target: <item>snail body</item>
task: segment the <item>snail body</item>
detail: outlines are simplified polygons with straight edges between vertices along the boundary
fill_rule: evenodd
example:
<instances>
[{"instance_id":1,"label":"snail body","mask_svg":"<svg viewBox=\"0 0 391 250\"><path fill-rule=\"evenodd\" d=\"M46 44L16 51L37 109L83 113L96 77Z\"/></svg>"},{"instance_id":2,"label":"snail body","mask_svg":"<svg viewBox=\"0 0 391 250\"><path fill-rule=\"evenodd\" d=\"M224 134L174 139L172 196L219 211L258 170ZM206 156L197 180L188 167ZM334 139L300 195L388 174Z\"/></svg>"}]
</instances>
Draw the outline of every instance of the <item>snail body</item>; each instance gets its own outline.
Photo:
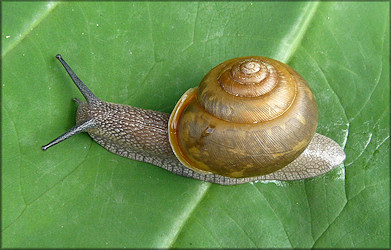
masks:
<instances>
[{"instance_id":1,"label":"snail body","mask_svg":"<svg viewBox=\"0 0 391 250\"><path fill-rule=\"evenodd\" d=\"M278 61L269 58L252 56L231 59L215 67L204 78L199 87L188 90L180 99L171 114L101 101L80 80L61 57L56 55L88 102L83 102L77 99L78 107L75 127L42 148L44 150L80 132L87 132L98 143L111 152L128 158L151 163L179 175L225 185L239 184L259 180L293 180L309 178L322 174L341 164L345 158L343 150L336 142L315 132L318 118L316 101L306 81L290 67Z\"/></svg>"}]
</instances>

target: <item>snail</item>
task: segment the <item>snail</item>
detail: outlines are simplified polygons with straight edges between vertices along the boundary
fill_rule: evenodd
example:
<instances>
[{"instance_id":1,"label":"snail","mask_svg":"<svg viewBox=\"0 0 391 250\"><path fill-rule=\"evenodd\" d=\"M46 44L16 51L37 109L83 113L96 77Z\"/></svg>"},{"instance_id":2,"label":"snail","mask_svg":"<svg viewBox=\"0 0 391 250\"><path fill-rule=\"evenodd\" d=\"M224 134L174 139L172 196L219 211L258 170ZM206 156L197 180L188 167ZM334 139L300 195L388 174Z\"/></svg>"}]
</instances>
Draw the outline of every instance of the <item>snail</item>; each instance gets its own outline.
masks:
<instances>
[{"instance_id":1,"label":"snail","mask_svg":"<svg viewBox=\"0 0 391 250\"><path fill-rule=\"evenodd\" d=\"M183 94L171 114L102 101L82 82L59 54L55 56L62 64L86 100L86 102L73 98L78 105L75 126L48 144L41 147L43 151L81 132L86 132L99 144L111 152L124 157L153 164L178 175L224 185L232 185L261 180L300 180L324 174L342 163L346 157L343 149L333 140L316 132L318 115L317 106L314 96L306 81L288 65L273 59L256 56L240 57L223 62L206 74L198 88L192 88Z\"/></svg>"}]
</instances>

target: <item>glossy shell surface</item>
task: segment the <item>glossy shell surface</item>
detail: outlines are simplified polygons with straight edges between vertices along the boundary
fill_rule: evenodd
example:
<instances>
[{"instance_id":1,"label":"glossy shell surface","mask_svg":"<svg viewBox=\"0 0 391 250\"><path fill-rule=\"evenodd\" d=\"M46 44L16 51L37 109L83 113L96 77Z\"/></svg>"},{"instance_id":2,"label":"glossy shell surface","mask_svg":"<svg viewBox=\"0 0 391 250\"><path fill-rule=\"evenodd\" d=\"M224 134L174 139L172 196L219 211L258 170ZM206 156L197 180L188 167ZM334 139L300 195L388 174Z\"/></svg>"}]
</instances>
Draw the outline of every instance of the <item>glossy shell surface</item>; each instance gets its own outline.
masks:
<instances>
[{"instance_id":1,"label":"glossy shell surface","mask_svg":"<svg viewBox=\"0 0 391 250\"><path fill-rule=\"evenodd\" d=\"M235 178L258 176L270 173L282 168L287 165L299 156L307 146L315 133L318 115L316 101L307 83L300 75L287 65L275 60L263 57L252 56L232 59L217 66L205 76L199 87L188 90L180 99L172 112L169 123L169 137L172 149L180 161L186 166L198 172L205 173L212 173Z\"/></svg>"}]
</instances>

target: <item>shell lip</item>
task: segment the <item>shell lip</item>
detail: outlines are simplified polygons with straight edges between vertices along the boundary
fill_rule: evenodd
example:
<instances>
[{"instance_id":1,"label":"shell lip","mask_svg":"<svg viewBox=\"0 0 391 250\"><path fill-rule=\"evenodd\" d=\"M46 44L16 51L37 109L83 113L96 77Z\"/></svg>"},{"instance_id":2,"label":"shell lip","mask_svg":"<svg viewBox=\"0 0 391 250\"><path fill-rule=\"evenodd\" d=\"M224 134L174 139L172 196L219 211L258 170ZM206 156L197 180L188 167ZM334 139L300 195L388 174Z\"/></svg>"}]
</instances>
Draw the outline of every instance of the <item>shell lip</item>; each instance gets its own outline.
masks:
<instances>
[{"instance_id":1,"label":"shell lip","mask_svg":"<svg viewBox=\"0 0 391 250\"><path fill-rule=\"evenodd\" d=\"M211 174L211 172L201 170L196 168L194 163L185 155L181 148L179 144L177 133L178 133L178 123L182 114L191 102L195 100L198 91L198 87L194 87L196 88L191 88L184 93L175 106L170 116L168 124L168 129L169 141L172 149L174 153L177 158L183 165L192 170L199 173L204 174Z\"/></svg>"}]
</instances>

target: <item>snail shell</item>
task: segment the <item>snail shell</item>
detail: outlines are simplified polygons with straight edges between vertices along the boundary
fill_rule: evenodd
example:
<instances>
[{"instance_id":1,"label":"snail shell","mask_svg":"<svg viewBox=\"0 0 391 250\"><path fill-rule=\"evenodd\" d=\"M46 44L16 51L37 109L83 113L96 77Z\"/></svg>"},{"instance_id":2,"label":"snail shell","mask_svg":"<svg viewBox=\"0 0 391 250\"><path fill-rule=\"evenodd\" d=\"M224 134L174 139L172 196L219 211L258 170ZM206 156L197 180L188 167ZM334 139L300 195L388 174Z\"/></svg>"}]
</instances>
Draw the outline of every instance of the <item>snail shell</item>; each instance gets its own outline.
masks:
<instances>
[{"instance_id":1,"label":"snail shell","mask_svg":"<svg viewBox=\"0 0 391 250\"><path fill-rule=\"evenodd\" d=\"M269 58L253 56L237 58L224 62L213 69L205 76L198 88L191 89L184 94L175 107L169 122L169 137L174 152L180 161L186 166L198 172L205 173L213 173L234 178L264 175L273 172L286 166L300 155L310 142L316 130L318 115L316 101L306 81L287 65Z\"/></svg>"},{"instance_id":2,"label":"snail shell","mask_svg":"<svg viewBox=\"0 0 391 250\"><path fill-rule=\"evenodd\" d=\"M239 184L259 180L293 180L309 178L326 173L343 162L345 155L341 147L331 139L315 133L318 115L316 102L310 89L304 79L290 67L273 59L258 56L235 58L218 65L205 76L199 87L190 89L180 98L171 115L165 113L102 101L80 80L59 54L57 57L85 98L87 102L74 99L79 106L77 112L76 125L65 133L41 148L45 150L81 132L87 132L98 143L111 152L129 158L154 164L178 175L225 185Z\"/></svg>"}]
</instances>

